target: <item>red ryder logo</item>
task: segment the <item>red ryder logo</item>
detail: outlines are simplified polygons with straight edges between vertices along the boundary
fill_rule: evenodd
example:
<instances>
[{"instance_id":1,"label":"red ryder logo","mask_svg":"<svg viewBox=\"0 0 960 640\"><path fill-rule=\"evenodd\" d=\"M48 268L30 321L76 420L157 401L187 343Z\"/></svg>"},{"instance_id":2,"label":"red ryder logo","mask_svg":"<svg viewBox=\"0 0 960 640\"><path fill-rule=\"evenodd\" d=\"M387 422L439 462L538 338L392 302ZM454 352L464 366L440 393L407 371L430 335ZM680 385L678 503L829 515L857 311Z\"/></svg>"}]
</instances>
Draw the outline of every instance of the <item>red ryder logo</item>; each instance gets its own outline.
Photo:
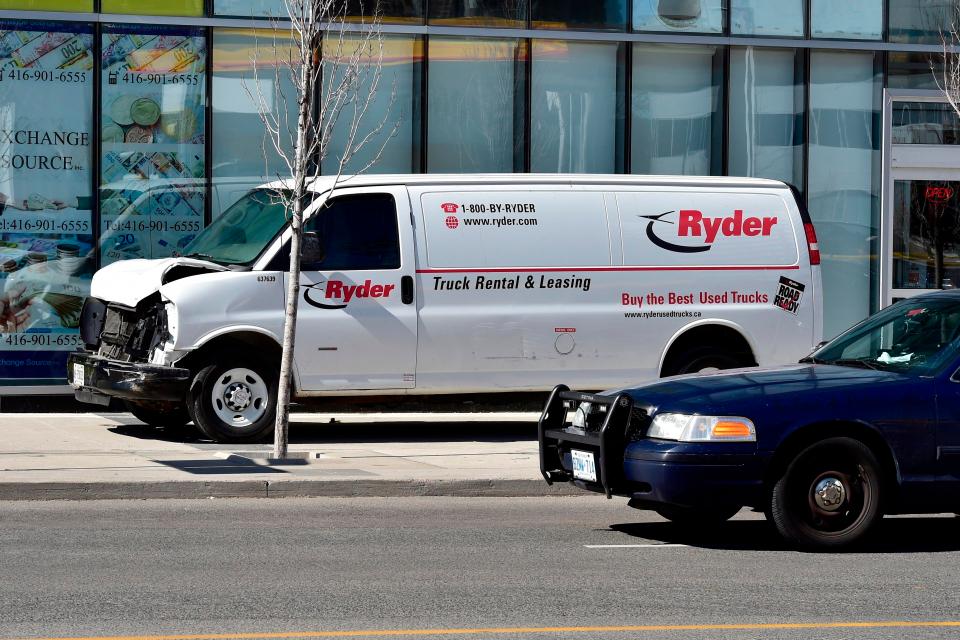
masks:
<instances>
[{"instance_id":1,"label":"red ryder logo","mask_svg":"<svg viewBox=\"0 0 960 640\"><path fill-rule=\"evenodd\" d=\"M304 298L307 303L315 307L325 309L344 309L351 300L369 298L389 298L397 286L393 284L375 284L368 278L361 284L351 284L338 280L321 281L304 289ZM322 295L321 301L315 298L316 293Z\"/></svg>"},{"instance_id":2,"label":"red ryder logo","mask_svg":"<svg viewBox=\"0 0 960 640\"><path fill-rule=\"evenodd\" d=\"M445 213L457 213L459 209L459 205L454 203L442 203L441 207Z\"/></svg>"},{"instance_id":3,"label":"red ryder logo","mask_svg":"<svg viewBox=\"0 0 960 640\"><path fill-rule=\"evenodd\" d=\"M743 210L735 210L733 215L725 217L705 217L700 210L680 210L676 223L665 218L676 211L670 211L655 215L639 215L639 217L650 220L646 229L646 235L655 245L670 251L682 253L693 253L707 251L720 236L729 237L743 237L770 236L774 226L779 222L777 217L762 217L744 216ZM692 245L676 244L661 237L654 230L655 222L675 225L677 237L686 237L703 238L703 245Z\"/></svg>"}]
</instances>

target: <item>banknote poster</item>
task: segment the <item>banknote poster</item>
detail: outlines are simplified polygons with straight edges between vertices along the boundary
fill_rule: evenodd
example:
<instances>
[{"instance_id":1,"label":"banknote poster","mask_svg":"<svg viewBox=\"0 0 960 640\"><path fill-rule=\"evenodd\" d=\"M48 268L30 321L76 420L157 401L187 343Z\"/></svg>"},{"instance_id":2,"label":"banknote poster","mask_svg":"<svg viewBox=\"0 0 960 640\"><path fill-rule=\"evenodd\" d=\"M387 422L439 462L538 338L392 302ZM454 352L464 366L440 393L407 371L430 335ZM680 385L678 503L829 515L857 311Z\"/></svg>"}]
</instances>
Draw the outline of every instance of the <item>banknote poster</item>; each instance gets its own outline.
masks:
<instances>
[{"instance_id":1,"label":"banknote poster","mask_svg":"<svg viewBox=\"0 0 960 640\"><path fill-rule=\"evenodd\" d=\"M93 133L93 35L89 26L29 21L0 21L0 384L38 384L65 383L66 355L81 344L78 329L81 310L94 268L92 211L91 140Z\"/></svg>"},{"instance_id":2,"label":"banknote poster","mask_svg":"<svg viewBox=\"0 0 960 640\"><path fill-rule=\"evenodd\" d=\"M109 26L104 28L101 65L101 90L102 100L100 197L101 265L106 265L119 260L135 258L155 258L179 255L203 227L204 216L206 63L206 41L201 30L138 25L134 27Z\"/></svg>"}]
</instances>

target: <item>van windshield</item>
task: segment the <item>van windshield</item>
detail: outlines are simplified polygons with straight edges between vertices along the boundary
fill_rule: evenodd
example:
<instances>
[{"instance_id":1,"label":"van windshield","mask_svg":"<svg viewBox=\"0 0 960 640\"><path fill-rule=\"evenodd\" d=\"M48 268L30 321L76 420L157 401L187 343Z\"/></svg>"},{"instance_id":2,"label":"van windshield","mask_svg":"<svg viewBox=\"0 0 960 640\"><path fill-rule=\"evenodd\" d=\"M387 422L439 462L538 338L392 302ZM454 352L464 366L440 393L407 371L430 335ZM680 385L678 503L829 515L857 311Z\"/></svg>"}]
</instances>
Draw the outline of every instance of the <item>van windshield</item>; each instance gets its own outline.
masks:
<instances>
[{"instance_id":1,"label":"van windshield","mask_svg":"<svg viewBox=\"0 0 960 640\"><path fill-rule=\"evenodd\" d=\"M251 264L284 226L287 220L284 204L278 193L272 190L258 189L245 195L218 217L187 246L182 254L186 257L193 257L224 264Z\"/></svg>"}]
</instances>

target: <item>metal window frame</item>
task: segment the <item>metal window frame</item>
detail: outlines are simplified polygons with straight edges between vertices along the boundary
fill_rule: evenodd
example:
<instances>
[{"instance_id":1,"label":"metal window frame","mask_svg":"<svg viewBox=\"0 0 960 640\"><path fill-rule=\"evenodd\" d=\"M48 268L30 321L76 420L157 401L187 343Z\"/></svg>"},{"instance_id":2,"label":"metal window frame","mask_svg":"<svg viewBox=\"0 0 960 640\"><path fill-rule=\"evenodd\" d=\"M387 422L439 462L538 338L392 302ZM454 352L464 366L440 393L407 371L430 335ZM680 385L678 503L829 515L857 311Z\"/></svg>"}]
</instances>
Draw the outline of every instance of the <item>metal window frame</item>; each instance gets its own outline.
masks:
<instances>
[{"instance_id":1,"label":"metal window frame","mask_svg":"<svg viewBox=\"0 0 960 640\"><path fill-rule=\"evenodd\" d=\"M881 210L879 223L880 249L880 265L878 286L879 308L885 307L891 304L897 290L893 288L893 262L894 188L895 174L901 171L934 171L939 168L933 163L926 167L914 164L902 167L895 167L894 146L892 142L892 111L894 102L917 102L946 103L942 92L935 90L890 89L885 87L883 91L882 144ZM942 151L941 155L955 155L960 159L960 146L923 145L929 151ZM954 169L956 175L960 179L960 170ZM913 295L924 290L910 290ZM948 167L943 171L952 171ZM960 167L957 163L953 167Z\"/></svg>"}]
</instances>

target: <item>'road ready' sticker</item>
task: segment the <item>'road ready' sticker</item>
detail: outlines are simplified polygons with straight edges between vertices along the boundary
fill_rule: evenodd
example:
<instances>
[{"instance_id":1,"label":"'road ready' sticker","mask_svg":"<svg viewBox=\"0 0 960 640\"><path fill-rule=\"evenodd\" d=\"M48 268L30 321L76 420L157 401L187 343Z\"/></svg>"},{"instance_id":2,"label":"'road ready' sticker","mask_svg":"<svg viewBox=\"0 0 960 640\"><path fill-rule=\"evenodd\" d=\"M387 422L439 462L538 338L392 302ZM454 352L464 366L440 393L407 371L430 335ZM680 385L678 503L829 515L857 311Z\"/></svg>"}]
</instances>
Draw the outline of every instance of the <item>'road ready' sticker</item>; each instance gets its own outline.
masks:
<instances>
[{"instance_id":1,"label":"'road ready' sticker","mask_svg":"<svg viewBox=\"0 0 960 640\"><path fill-rule=\"evenodd\" d=\"M786 311L797 314L805 288L804 284L798 282L782 276L779 279L778 291L774 299L774 305Z\"/></svg>"}]
</instances>

